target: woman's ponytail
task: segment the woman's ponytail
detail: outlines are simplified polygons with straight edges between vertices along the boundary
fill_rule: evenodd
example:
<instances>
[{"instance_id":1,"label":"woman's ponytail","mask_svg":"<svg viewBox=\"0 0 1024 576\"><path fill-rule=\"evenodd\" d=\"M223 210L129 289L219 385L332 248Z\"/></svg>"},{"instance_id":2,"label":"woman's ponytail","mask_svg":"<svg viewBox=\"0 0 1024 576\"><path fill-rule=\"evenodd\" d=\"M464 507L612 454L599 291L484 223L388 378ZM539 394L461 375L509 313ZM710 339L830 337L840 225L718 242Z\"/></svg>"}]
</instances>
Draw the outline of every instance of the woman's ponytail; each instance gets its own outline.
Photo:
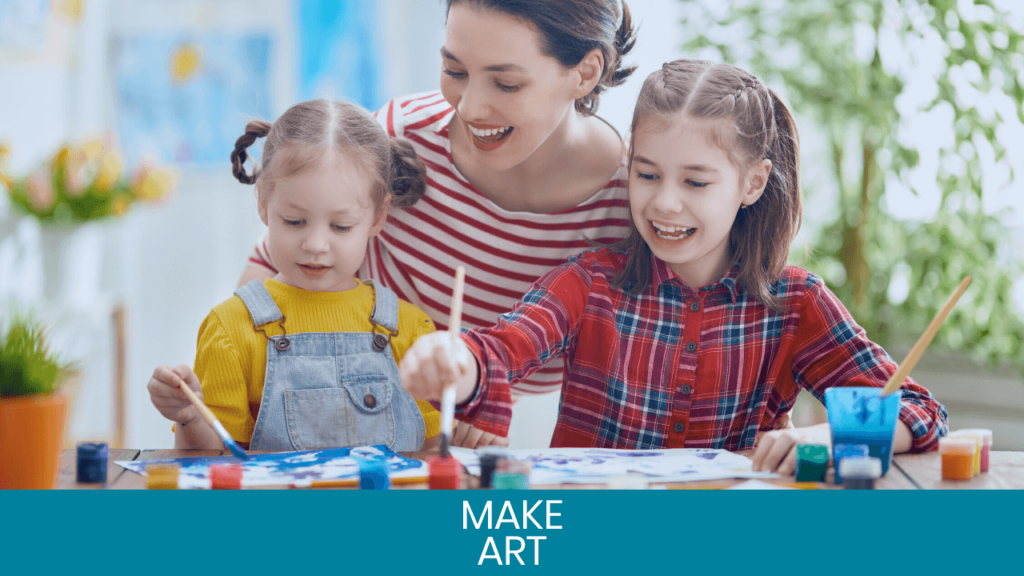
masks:
<instances>
[{"instance_id":1,"label":"woman's ponytail","mask_svg":"<svg viewBox=\"0 0 1024 576\"><path fill-rule=\"evenodd\" d=\"M235 147L231 154L232 170L233 175L243 184L254 184L259 176L259 168L255 166L251 175L247 174L245 168L245 163L248 159L248 155L246 149L254 143L258 138L265 137L269 134L272 124L268 122L260 120L249 121L246 127L244 134L236 140Z\"/></svg>"}]
</instances>

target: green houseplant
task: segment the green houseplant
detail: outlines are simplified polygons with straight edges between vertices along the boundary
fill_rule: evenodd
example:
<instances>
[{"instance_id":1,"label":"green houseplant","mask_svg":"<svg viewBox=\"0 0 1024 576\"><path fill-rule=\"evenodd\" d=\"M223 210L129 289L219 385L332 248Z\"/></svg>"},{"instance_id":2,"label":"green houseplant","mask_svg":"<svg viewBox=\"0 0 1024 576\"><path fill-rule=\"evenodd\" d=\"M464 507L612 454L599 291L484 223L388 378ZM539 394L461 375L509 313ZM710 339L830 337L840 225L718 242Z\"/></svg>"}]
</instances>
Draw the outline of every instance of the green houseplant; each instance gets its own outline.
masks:
<instances>
[{"instance_id":1,"label":"green houseplant","mask_svg":"<svg viewBox=\"0 0 1024 576\"><path fill-rule=\"evenodd\" d=\"M59 358L49 350L42 328L32 320L16 316L0 337L0 489L50 489L55 486L64 431L67 400L59 391L60 387L74 372L71 366L61 362Z\"/></svg>"}]
</instances>

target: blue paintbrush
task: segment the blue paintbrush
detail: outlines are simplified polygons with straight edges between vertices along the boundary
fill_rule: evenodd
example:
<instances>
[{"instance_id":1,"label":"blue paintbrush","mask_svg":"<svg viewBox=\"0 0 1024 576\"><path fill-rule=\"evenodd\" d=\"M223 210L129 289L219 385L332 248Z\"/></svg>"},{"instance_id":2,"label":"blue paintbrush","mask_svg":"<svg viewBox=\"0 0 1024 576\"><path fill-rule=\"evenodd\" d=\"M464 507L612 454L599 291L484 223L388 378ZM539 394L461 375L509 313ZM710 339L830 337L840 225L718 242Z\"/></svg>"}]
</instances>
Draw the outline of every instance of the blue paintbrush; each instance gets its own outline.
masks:
<instances>
[{"instance_id":1,"label":"blue paintbrush","mask_svg":"<svg viewBox=\"0 0 1024 576\"><path fill-rule=\"evenodd\" d=\"M247 459L247 454L234 440L212 412L198 397L183 380L179 379L179 387L185 392L189 399L201 414L206 421L213 429L230 452L236 456L243 459Z\"/></svg>"}]
</instances>

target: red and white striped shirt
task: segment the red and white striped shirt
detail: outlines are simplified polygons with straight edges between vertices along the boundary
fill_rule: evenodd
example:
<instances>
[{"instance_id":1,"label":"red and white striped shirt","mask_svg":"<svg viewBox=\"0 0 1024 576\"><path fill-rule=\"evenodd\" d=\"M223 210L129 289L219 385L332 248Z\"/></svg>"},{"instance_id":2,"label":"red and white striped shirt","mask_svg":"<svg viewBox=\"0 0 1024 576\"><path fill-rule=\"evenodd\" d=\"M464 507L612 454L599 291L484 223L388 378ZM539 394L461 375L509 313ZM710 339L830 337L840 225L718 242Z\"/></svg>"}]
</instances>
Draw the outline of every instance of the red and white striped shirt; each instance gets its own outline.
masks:
<instances>
[{"instance_id":1,"label":"red and white striped shirt","mask_svg":"<svg viewBox=\"0 0 1024 576\"><path fill-rule=\"evenodd\" d=\"M465 329L494 326L499 315L511 311L533 282L579 252L592 248L587 240L610 241L626 237L630 220L626 169L622 166L605 186L582 204L552 213L510 212L499 207L472 186L458 171L452 160L448 127L454 111L438 91L394 98L375 114L390 135L408 140L427 167L426 194L412 207L392 212L382 233L370 241L367 258L360 271L361 277L378 280L427 313L440 330L447 327L454 272L458 263L466 267L466 275L462 321ZM515 394L537 394L560 389L563 371L560 360L549 363L513 388ZM274 270L263 238L250 258L250 263Z\"/></svg>"}]
</instances>

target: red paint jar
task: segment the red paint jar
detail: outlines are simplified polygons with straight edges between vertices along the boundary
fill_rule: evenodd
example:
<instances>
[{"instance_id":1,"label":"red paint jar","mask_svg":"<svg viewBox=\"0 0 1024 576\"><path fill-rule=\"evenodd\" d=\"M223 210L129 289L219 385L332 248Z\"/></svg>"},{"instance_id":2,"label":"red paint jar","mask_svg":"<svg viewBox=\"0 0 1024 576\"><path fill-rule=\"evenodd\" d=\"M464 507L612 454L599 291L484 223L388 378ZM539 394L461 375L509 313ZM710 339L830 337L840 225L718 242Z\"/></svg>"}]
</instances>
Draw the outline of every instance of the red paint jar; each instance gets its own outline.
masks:
<instances>
[{"instance_id":1,"label":"red paint jar","mask_svg":"<svg viewBox=\"0 0 1024 576\"><path fill-rule=\"evenodd\" d=\"M440 457L433 457L428 460L429 479L428 483L429 489L433 490L446 489L458 489L460 486L461 472L461 465L458 460L453 457L444 458Z\"/></svg>"},{"instance_id":2,"label":"red paint jar","mask_svg":"<svg viewBox=\"0 0 1024 576\"><path fill-rule=\"evenodd\" d=\"M993 442L993 432L989 429L966 429L957 431L951 434L957 434L968 433L980 436L982 441L980 457L980 472L987 472L989 468L990 449Z\"/></svg>"},{"instance_id":3,"label":"red paint jar","mask_svg":"<svg viewBox=\"0 0 1024 576\"><path fill-rule=\"evenodd\" d=\"M209 472L212 489L242 489L243 468L239 465L210 465Z\"/></svg>"}]
</instances>

